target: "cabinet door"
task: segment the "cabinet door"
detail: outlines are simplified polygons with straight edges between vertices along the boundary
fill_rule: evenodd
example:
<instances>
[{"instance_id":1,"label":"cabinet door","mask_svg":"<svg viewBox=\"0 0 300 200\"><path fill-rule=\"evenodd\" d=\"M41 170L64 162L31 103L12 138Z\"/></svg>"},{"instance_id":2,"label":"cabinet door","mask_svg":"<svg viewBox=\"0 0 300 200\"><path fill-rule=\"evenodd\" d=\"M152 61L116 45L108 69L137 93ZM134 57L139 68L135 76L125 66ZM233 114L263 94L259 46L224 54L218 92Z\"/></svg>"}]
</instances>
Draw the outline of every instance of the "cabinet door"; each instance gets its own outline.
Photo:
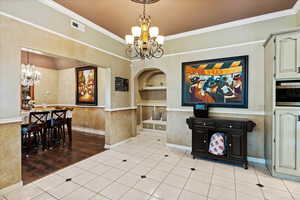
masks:
<instances>
[{"instance_id":1,"label":"cabinet door","mask_svg":"<svg viewBox=\"0 0 300 200\"><path fill-rule=\"evenodd\" d=\"M208 151L208 133L205 131L193 131L192 138L192 151L194 152L203 153L207 153Z\"/></svg>"},{"instance_id":2,"label":"cabinet door","mask_svg":"<svg viewBox=\"0 0 300 200\"><path fill-rule=\"evenodd\" d=\"M243 158L243 142L244 136L241 134L230 134L228 140L229 138L228 145L229 155L230 159L238 160L242 160Z\"/></svg>"},{"instance_id":3,"label":"cabinet door","mask_svg":"<svg viewBox=\"0 0 300 200\"><path fill-rule=\"evenodd\" d=\"M300 76L299 69L300 65L299 61L300 59L299 54L300 56L300 48L299 50L300 44L300 33L289 33L291 34L286 34L276 37L276 78L279 79L284 79L299 78Z\"/></svg>"},{"instance_id":4,"label":"cabinet door","mask_svg":"<svg viewBox=\"0 0 300 200\"><path fill-rule=\"evenodd\" d=\"M299 147L300 139L300 125L299 118L300 112L286 109L287 110L276 110L276 123L275 146L275 168L276 172L283 173L291 175L300 175L300 145Z\"/></svg>"}]
</instances>

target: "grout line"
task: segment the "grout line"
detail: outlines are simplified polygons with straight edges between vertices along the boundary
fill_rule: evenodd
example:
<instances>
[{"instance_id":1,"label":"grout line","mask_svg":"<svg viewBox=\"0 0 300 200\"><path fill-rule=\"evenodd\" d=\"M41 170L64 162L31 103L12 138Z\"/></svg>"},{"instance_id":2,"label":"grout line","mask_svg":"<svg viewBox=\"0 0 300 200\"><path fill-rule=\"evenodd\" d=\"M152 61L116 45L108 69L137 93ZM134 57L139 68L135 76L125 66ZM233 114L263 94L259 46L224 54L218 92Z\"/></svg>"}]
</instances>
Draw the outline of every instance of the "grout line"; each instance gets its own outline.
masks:
<instances>
[{"instance_id":1,"label":"grout line","mask_svg":"<svg viewBox=\"0 0 300 200\"><path fill-rule=\"evenodd\" d=\"M281 180L285 186L288 192L291 196L293 200L296 200L293 194L289 189L285 182L282 180Z\"/></svg>"}]
</instances>

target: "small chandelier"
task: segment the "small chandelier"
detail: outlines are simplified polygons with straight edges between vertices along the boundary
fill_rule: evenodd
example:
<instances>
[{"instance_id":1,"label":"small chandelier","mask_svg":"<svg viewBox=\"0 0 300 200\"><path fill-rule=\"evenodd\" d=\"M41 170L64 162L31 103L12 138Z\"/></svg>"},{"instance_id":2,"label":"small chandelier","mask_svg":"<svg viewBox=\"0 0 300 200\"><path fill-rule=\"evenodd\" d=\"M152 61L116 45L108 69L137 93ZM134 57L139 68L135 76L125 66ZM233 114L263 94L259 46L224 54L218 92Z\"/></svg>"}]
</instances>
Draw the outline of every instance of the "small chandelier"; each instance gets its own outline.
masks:
<instances>
[{"instance_id":1,"label":"small chandelier","mask_svg":"<svg viewBox=\"0 0 300 200\"><path fill-rule=\"evenodd\" d=\"M133 58L140 58L144 60L145 58L149 59L153 58L158 58L162 57L164 53L164 49L161 47L164 43L164 37L159 34L159 28L157 27L151 26L151 17L146 15L146 4L150 4L160 1L158 0L131 0L137 3L140 3L144 5L143 14L139 18L139 22L140 26L135 26L131 28L132 35L126 35L125 38L127 45L128 43L128 48L126 49L126 53L128 57Z\"/></svg>"},{"instance_id":2,"label":"small chandelier","mask_svg":"<svg viewBox=\"0 0 300 200\"><path fill-rule=\"evenodd\" d=\"M29 63L29 52L27 52L27 64L22 64L21 67L21 84L26 87L32 86L36 84L40 81L41 77L41 73L38 71L37 71L35 66L30 64Z\"/></svg>"}]
</instances>

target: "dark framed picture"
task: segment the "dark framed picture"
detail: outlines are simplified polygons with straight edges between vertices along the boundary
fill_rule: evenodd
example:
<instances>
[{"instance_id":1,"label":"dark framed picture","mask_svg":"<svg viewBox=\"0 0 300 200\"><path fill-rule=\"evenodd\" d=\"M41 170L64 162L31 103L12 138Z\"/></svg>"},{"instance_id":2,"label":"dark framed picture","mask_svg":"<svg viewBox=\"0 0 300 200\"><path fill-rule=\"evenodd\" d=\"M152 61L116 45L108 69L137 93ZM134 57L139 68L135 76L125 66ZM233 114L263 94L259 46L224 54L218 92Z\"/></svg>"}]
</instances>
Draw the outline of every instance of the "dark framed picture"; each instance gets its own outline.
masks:
<instances>
[{"instance_id":1,"label":"dark framed picture","mask_svg":"<svg viewBox=\"0 0 300 200\"><path fill-rule=\"evenodd\" d=\"M129 80L121 77L115 77L115 91L119 91L124 92L129 91Z\"/></svg>"},{"instance_id":2,"label":"dark framed picture","mask_svg":"<svg viewBox=\"0 0 300 200\"><path fill-rule=\"evenodd\" d=\"M96 106L98 103L98 99L97 78L97 67L91 66L88 66L84 67L76 68L76 105L85 105Z\"/></svg>"},{"instance_id":3,"label":"dark framed picture","mask_svg":"<svg viewBox=\"0 0 300 200\"><path fill-rule=\"evenodd\" d=\"M248 108L248 56L241 56L237 57L233 57L216 59L182 63L182 106L193 106L199 103L204 103L209 105L209 107L223 107L244 108Z\"/></svg>"}]
</instances>

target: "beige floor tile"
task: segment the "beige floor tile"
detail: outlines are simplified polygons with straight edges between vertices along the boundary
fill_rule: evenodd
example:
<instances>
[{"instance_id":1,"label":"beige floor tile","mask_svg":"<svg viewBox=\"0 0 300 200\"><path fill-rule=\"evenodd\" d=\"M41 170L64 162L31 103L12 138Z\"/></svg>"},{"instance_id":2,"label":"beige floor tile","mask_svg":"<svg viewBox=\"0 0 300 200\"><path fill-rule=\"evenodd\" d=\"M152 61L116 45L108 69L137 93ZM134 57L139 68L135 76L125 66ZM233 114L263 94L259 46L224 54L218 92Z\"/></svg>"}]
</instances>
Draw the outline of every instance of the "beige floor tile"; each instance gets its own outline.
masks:
<instances>
[{"instance_id":1,"label":"beige floor tile","mask_svg":"<svg viewBox=\"0 0 300 200\"><path fill-rule=\"evenodd\" d=\"M275 189L263 188L263 192L266 199L267 200L291 200L293 199L290 193L288 192L283 191L281 190Z\"/></svg>"},{"instance_id":2,"label":"beige floor tile","mask_svg":"<svg viewBox=\"0 0 300 200\"><path fill-rule=\"evenodd\" d=\"M145 179L143 179L138 182L134 187L136 189L146 193L152 195L152 194L158 186L161 183L153 179L147 178Z\"/></svg>"},{"instance_id":3,"label":"beige floor tile","mask_svg":"<svg viewBox=\"0 0 300 200\"><path fill-rule=\"evenodd\" d=\"M241 193L244 194L254 196L258 198L263 198L263 194L262 189L255 184L245 183L240 183L236 184L236 191Z\"/></svg>"},{"instance_id":4,"label":"beige floor tile","mask_svg":"<svg viewBox=\"0 0 300 200\"><path fill-rule=\"evenodd\" d=\"M116 200L123 196L127 191L129 191L130 188L122 184L120 184L116 182L113 183L100 192L100 194L112 200Z\"/></svg>"},{"instance_id":5,"label":"beige floor tile","mask_svg":"<svg viewBox=\"0 0 300 200\"><path fill-rule=\"evenodd\" d=\"M54 188L61 184L65 182L65 178L62 177L58 175L54 174L50 175L35 182L33 183L37 186L43 189L44 190L48 190L52 188Z\"/></svg>"},{"instance_id":6,"label":"beige floor tile","mask_svg":"<svg viewBox=\"0 0 300 200\"><path fill-rule=\"evenodd\" d=\"M212 180L211 182L212 184L217 186L226 188L230 189L235 190L235 184L234 177L228 178L215 175L212 176Z\"/></svg>"},{"instance_id":7,"label":"beige floor tile","mask_svg":"<svg viewBox=\"0 0 300 200\"><path fill-rule=\"evenodd\" d=\"M235 198L236 193L235 195L235 190L230 190L226 188L216 186L212 185L211 185L208 197L212 199L220 200L218 199L227 200L235 200L236 196Z\"/></svg>"},{"instance_id":8,"label":"beige floor tile","mask_svg":"<svg viewBox=\"0 0 300 200\"><path fill-rule=\"evenodd\" d=\"M75 167L76 167L87 170L94 167L99 164L98 162L91 160L85 160L81 161L73 165Z\"/></svg>"},{"instance_id":9,"label":"beige floor tile","mask_svg":"<svg viewBox=\"0 0 300 200\"><path fill-rule=\"evenodd\" d=\"M258 177L256 175L248 174L237 174L235 175L236 181L236 183L245 182L245 183L258 184L259 182Z\"/></svg>"},{"instance_id":10,"label":"beige floor tile","mask_svg":"<svg viewBox=\"0 0 300 200\"><path fill-rule=\"evenodd\" d=\"M88 169L89 172L94 173L100 175L104 174L106 172L111 169L112 169L112 167L107 165L101 164L96 165L95 167Z\"/></svg>"},{"instance_id":11,"label":"beige floor tile","mask_svg":"<svg viewBox=\"0 0 300 200\"><path fill-rule=\"evenodd\" d=\"M178 199L179 195L180 195L181 189L171 186L170 186L166 184L161 184L155 191L152 195L160 199L165 200L173 200Z\"/></svg>"},{"instance_id":12,"label":"beige floor tile","mask_svg":"<svg viewBox=\"0 0 300 200\"><path fill-rule=\"evenodd\" d=\"M33 185L28 185L18 190L10 192L3 196L9 200L29 200L43 193L43 190L39 188L35 185L31 184Z\"/></svg>"},{"instance_id":13,"label":"beige floor tile","mask_svg":"<svg viewBox=\"0 0 300 200\"><path fill-rule=\"evenodd\" d=\"M264 200L264 197L258 197L257 195L253 196L254 195L246 194L241 192L237 192L236 197L237 199L235 200Z\"/></svg>"},{"instance_id":14,"label":"beige floor tile","mask_svg":"<svg viewBox=\"0 0 300 200\"><path fill-rule=\"evenodd\" d=\"M228 168L229 169L220 167L215 167L214 169L214 173L213 171L214 175L216 175L222 177L228 178L230 179L234 179L234 171L232 167Z\"/></svg>"},{"instance_id":15,"label":"beige floor tile","mask_svg":"<svg viewBox=\"0 0 300 200\"><path fill-rule=\"evenodd\" d=\"M100 176L96 178L85 184L84 187L92 191L97 192L101 191L102 190L113 182L113 180L109 179L108 179Z\"/></svg>"},{"instance_id":16,"label":"beige floor tile","mask_svg":"<svg viewBox=\"0 0 300 200\"><path fill-rule=\"evenodd\" d=\"M73 167L69 167L61 170L57 172L56 173L56 174L65 178L74 178L74 177L79 175L83 173L84 171L85 173L85 170L75 167L71 166Z\"/></svg>"},{"instance_id":17,"label":"beige floor tile","mask_svg":"<svg viewBox=\"0 0 300 200\"><path fill-rule=\"evenodd\" d=\"M81 185L84 185L94 179L99 175L92 173L86 171L86 172L83 173L73 178L72 179L73 182Z\"/></svg>"},{"instance_id":18,"label":"beige floor tile","mask_svg":"<svg viewBox=\"0 0 300 200\"><path fill-rule=\"evenodd\" d=\"M280 179L272 177L267 177L263 176L265 177L260 176L259 178L261 185L262 183L265 187L270 188L286 191L287 191L287 189L283 181Z\"/></svg>"},{"instance_id":19,"label":"beige floor tile","mask_svg":"<svg viewBox=\"0 0 300 200\"><path fill-rule=\"evenodd\" d=\"M175 167L170 173L180 176L187 178L191 175L192 172L190 168L186 168L185 166L185 168L181 167Z\"/></svg>"},{"instance_id":20,"label":"beige floor tile","mask_svg":"<svg viewBox=\"0 0 300 200\"><path fill-rule=\"evenodd\" d=\"M189 191L192 192L199 194L203 196L207 196L208 194L210 184L208 183L203 182L193 179L189 179L184 188L184 189Z\"/></svg>"},{"instance_id":21,"label":"beige floor tile","mask_svg":"<svg viewBox=\"0 0 300 200\"><path fill-rule=\"evenodd\" d=\"M188 179L180 176L179 176L171 174L169 174L164 181L164 183L175 187L182 188L183 188L187 180Z\"/></svg>"},{"instance_id":22,"label":"beige floor tile","mask_svg":"<svg viewBox=\"0 0 300 200\"><path fill-rule=\"evenodd\" d=\"M199 195L195 193L190 192L185 190L184 189L180 195L179 199L177 200L207 200L207 197Z\"/></svg>"},{"instance_id":23,"label":"beige floor tile","mask_svg":"<svg viewBox=\"0 0 300 200\"><path fill-rule=\"evenodd\" d=\"M31 200L58 200L56 198L45 192L36 197Z\"/></svg>"},{"instance_id":24,"label":"beige floor tile","mask_svg":"<svg viewBox=\"0 0 300 200\"><path fill-rule=\"evenodd\" d=\"M290 181L284 180L284 182L290 192L295 193L300 193L300 182Z\"/></svg>"},{"instance_id":25,"label":"beige floor tile","mask_svg":"<svg viewBox=\"0 0 300 200\"><path fill-rule=\"evenodd\" d=\"M168 174L169 173L160 170L154 169L150 171L147 175L147 177L158 181L160 182L164 180Z\"/></svg>"},{"instance_id":26,"label":"beige floor tile","mask_svg":"<svg viewBox=\"0 0 300 200\"><path fill-rule=\"evenodd\" d=\"M129 171L132 173L134 173L140 175L146 175L150 170L151 172L151 168L147 167L143 165L138 165Z\"/></svg>"},{"instance_id":27,"label":"beige floor tile","mask_svg":"<svg viewBox=\"0 0 300 200\"><path fill-rule=\"evenodd\" d=\"M127 172L124 170L113 168L109 170L103 174L101 175L104 177L110 179L115 180L119 178Z\"/></svg>"},{"instance_id":28,"label":"beige floor tile","mask_svg":"<svg viewBox=\"0 0 300 200\"><path fill-rule=\"evenodd\" d=\"M72 182L64 182L64 183L56 187L49 190L48 189L48 193L49 193L57 198L59 198L59 199L63 197L80 188L80 185L76 184Z\"/></svg>"},{"instance_id":29,"label":"beige floor tile","mask_svg":"<svg viewBox=\"0 0 300 200\"><path fill-rule=\"evenodd\" d=\"M78 200L89 199L93 197L93 196L97 194L93 192L91 192L91 191L84 188L78 188L80 189L76 190L68 195L62 198L62 200Z\"/></svg>"},{"instance_id":30,"label":"beige floor tile","mask_svg":"<svg viewBox=\"0 0 300 200\"><path fill-rule=\"evenodd\" d=\"M191 174L190 178L193 179L203 182L208 183L210 183L212 178L212 174L197 170L196 171L192 171Z\"/></svg>"},{"instance_id":31,"label":"beige floor tile","mask_svg":"<svg viewBox=\"0 0 300 200\"><path fill-rule=\"evenodd\" d=\"M150 196L150 195L140 191L133 189L131 189L131 190L127 192L124 196L122 196L120 200L148 200Z\"/></svg>"},{"instance_id":32,"label":"beige floor tile","mask_svg":"<svg viewBox=\"0 0 300 200\"><path fill-rule=\"evenodd\" d=\"M101 195L98 194L89 199L90 200L111 200Z\"/></svg>"},{"instance_id":33,"label":"beige floor tile","mask_svg":"<svg viewBox=\"0 0 300 200\"><path fill-rule=\"evenodd\" d=\"M292 193L292 195L294 198L294 200L300 200L300 193Z\"/></svg>"},{"instance_id":34,"label":"beige floor tile","mask_svg":"<svg viewBox=\"0 0 300 200\"><path fill-rule=\"evenodd\" d=\"M116 180L116 182L123 184L129 187L134 187L141 178L140 175L139 175L132 173L128 172L130 173L127 173L119 178L119 179Z\"/></svg>"},{"instance_id":35,"label":"beige floor tile","mask_svg":"<svg viewBox=\"0 0 300 200\"><path fill-rule=\"evenodd\" d=\"M162 170L160 171L170 172L174 167L175 166L168 163L164 162L162 162L158 163L158 165L153 169Z\"/></svg>"}]
</instances>

